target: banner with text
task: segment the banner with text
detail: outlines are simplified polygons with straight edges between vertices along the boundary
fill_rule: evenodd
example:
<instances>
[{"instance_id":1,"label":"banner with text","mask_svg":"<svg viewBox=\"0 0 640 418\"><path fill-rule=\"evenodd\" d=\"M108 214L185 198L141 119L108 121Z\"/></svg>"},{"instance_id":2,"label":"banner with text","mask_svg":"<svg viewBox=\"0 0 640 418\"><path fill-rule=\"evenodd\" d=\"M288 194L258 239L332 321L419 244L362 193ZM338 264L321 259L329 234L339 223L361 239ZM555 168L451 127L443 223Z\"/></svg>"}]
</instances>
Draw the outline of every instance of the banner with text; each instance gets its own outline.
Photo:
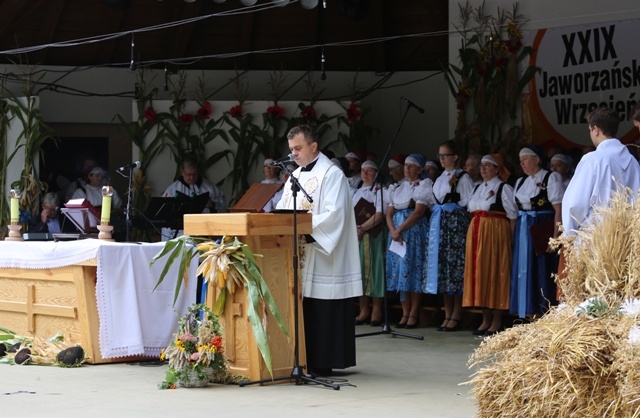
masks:
<instances>
[{"instance_id":1,"label":"banner with text","mask_svg":"<svg viewBox=\"0 0 640 418\"><path fill-rule=\"evenodd\" d=\"M622 120L617 136L625 142L631 142L638 138L638 133L628 118L640 95L640 59L638 43L640 36L640 20L610 22L568 27L543 29L529 35L533 37L533 53L529 63L542 69L530 83L533 142L545 143L567 147L574 145L591 145L586 122L586 115L597 107L605 105L616 110Z\"/></svg>"}]
</instances>

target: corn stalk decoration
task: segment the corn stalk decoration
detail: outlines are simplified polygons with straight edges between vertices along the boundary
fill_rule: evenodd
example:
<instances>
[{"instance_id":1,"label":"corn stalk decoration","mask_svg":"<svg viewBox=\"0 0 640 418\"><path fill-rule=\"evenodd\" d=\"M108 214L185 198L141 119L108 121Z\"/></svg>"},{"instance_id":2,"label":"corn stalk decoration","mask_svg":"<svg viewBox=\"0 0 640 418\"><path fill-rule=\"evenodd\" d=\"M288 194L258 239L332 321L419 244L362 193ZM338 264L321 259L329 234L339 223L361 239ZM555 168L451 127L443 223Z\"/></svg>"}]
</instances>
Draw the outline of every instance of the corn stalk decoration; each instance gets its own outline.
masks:
<instances>
[{"instance_id":1,"label":"corn stalk decoration","mask_svg":"<svg viewBox=\"0 0 640 418\"><path fill-rule=\"evenodd\" d=\"M524 22L523 16L519 14L517 4L514 5L511 12L498 8L496 17L486 14L484 1L478 8L473 8L467 3L459 6L458 31L463 38L459 53L460 65L449 64L445 71L447 81L451 92L455 99L458 113L456 128L456 139L464 152L484 153L502 151L512 156L520 147L521 138L519 126L515 124L520 102L520 94L539 69L529 65L521 75L518 66L532 53L531 46L523 46L521 28Z\"/></svg>"},{"instance_id":2,"label":"corn stalk decoration","mask_svg":"<svg viewBox=\"0 0 640 418\"><path fill-rule=\"evenodd\" d=\"M151 184L148 180L144 171L158 155L162 152L164 132L160 126L156 123L156 113L153 107L153 98L157 93L157 89L155 88L148 91L148 85L145 79L145 71L142 70L137 73L137 80L135 94L135 101L137 108L138 119L128 123L121 115L115 115L120 123L120 128L125 132L132 142L139 149L139 159L142 165L137 171L136 177L133 180L133 206L140 211L145 210L151 196ZM148 135L155 130L156 132L155 137L147 142Z\"/></svg>"},{"instance_id":3,"label":"corn stalk decoration","mask_svg":"<svg viewBox=\"0 0 640 418\"><path fill-rule=\"evenodd\" d=\"M223 158L228 158L233 153L228 148L207 157L206 146L219 137L229 145L229 139L226 132L220 126L224 118L211 119L212 108L204 91L205 87L202 78L198 82L199 89L196 93L196 99L200 106L195 114L185 112L186 96L185 88L187 79L186 72L182 71L178 75L177 81L172 81L172 90L171 94L173 102L169 112L162 112L157 114L157 119L163 130L164 134L163 140L165 146L169 148L177 164L174 179L179 178L181 174L180 163L187 158L193 159L197 162L200 169L204 172Z\"/></svg>"},{"instance_id":4,"label":"corn stalk decoration","mask_svg":"<svg viewBox=\"0 0 640 418\"><path fill-rule=\"evenodd\" d=\"M196 275L203 275L205 285L210 283L219 290L213 311L217 315L221 315L224 310L227 295L233 295L238 288L246 288L248 316L257 345L267 368L272 376L271 356L266 333L266 307L270 311L276 321L288 338L289 333L286 325L282 319L274 299L268 287L263 278L256 261L258 255L254 255L244 243L240 242L237 238L223 237L217 242L201 237L184 236L167 241L163 249L151 259L150 265L166 256L167 260L154 289L160 285L171 267L175 262L179 262L179 268L175 286L174 299L175 304L182 286L188 279L187 273L193 258L197 256L201 259Z\"/></svg>"},{"instance_id":5,"label":"corn stalk decoration","mask_svg":"<svg viewBox=\"0 0 640 418\"><path fill-rule=\"evenodd\" d=\"M9 212L7 198L8 192L5 188L7 173L7 168L11 160L15 154L15 149L9 156L7 140L7 134L8 128L11 118L10 112L8 110L8 104L6 100L0 98L0 197L0 239L4 239L6 235L9 216Z\"/></svg>"},{"instance_id":6,"label":"corn stalk decoration","mask_svg":"<svg viewBox=\"0 0 640 418\"><path fill-rule=\"evenodd\" d=\"M53 138L53 131L44 123L42 114L37 105L37 97L34 92L39 80L46 74L42 73L36 81L28 76L23 90L24 98L14 97L7 99L7 108L12 118L16 118L21 126L20 133L16 140L16 146L10 156L11 160L19 148L24 150L24 164L19 180L12 182L10 187L19 189L21 193L20 205L22 209L21 221L25 224L23 231L27 230L28 222L32 216L37 216L39 212L41 194L47 190L47 185L39 180L38 172L35 164L42 150L42 146L47 139Z\"/></svg>"}]
</instances>

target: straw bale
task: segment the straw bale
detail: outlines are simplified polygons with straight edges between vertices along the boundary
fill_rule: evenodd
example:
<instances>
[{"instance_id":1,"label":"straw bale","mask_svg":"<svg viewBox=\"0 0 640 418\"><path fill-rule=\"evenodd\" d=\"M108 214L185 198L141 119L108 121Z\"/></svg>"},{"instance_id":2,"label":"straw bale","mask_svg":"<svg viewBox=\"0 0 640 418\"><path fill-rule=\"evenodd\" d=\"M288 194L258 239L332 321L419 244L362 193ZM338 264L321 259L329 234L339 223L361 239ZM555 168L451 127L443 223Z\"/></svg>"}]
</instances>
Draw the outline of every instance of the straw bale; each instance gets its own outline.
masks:
<instances>
[{"instance_id":1,"label":"straw bale","mask_svg":"<svg viewBox=\"0 0 640 418\"><path fill-rule=\"evenodd\" d=\"M561 237L553 243L562 248L566 259L565 279L557 282L563 291L564 303L551 309L537 321L517 326L484 340L469 359L469 366L475 370L467 384L473 385L472 392L478 404L478 418L495 417L517 418L532 417L629 417L640 418L640 204L630 200L630 190L616 193L606 208L596 208L594 221L574 237ZM578 315L578 306L584 306ZM583 303L589 304L586 310Z\"/></svg>"},{"instance_id":2,"label":"straw bale","mask_svg":"<svg viewBox=\"0 0 640 418\"><path fill-rule=\"evenodd\" d=\"M618 305L628 297L640 297L640 204L636 201L629 202L630 191L626 189L613 195L609 206L594 208L594 221L573 237L562 236L553 243L556 247L561 247L566 259L565 279L558 281L565 301L574 306L593 296L601 296L612 306Z\"/></svg>"},{"instance_id":3,"label":"straw bale","mask_svg":"<svg viewBox=\"0 0 640 418\"><path fill-rule=\"evenodd\" d=\"M619 369L614 363L616 349L626 337L633 321L619 315L600 317L576 316L573 307L566 306L554 308L537 322L514 327L484 341L470 359L470 366L478 368L469 383L474 385L472 391L478 404L479 417L614 417L634 415L621 415L621 411L632 406L623 404L633 398L634 391L630 387L626 397L620 396ZM640 384L640 372L630 377Z\"/></svg>"}]
</instances>

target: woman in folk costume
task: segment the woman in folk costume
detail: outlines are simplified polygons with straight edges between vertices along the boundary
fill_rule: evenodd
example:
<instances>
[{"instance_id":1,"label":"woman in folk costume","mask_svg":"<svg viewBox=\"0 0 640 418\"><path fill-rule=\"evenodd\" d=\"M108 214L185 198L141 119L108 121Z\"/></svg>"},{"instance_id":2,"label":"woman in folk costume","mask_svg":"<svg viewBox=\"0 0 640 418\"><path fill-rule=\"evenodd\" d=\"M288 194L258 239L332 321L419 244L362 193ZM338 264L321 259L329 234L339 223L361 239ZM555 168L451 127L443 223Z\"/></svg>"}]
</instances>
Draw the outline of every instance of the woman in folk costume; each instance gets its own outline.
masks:
<instances>
[{"instance_id":1,"label":"woman in folk costume","mask_svg":"<svg viewBox=\"0 0 640 418\"><path fill-rule=\"evenodd\" d=\"M549 238L558 236L558 224L561 220L561 205L564 189L560 174L548 171L543 168L545 161L544 151L536 145L531 145L522 149L519 154L521 166L525 175L516 181L514 189L515 202L519 210L515 229L510 296L510 312L523 318L527 315L535 315L545 312L549 303L554 304L556 299L556 290L552 275L557 270L557 257L544 244ZM543 245L540 250L540 241Z\"/></svg>"},{"instance_id":2,"label":"woman in folk costume","mask_svg":"<svg viewBox=\"0 0 640 418\"><path fill-rule=\"evenodd\" d=\"M432 211L429 231L427 277L425 292L433 294L442 294L444 300L445 318L438 330L447 332L459 330L462 310L462 296L465 262L465 243L469 222L469 215L465 208L473 191L473 181L467 173L458 168L460 164L460 158L455 142L450 140L443 143L439 148L438 157L445 171L436 180L433 189L435 204Z\"/></svg>"},{"instance_id":3,"label":"woman in folk costume","mask_svg":"<svg viewBox=\"0 0 640 418\"><path fill-rule=\"evenodd\" d=\"M399 183L397 187L389 191L389 204L386 214L386 222L389 229L389 246L386 256L386 266L387 290L400 292L400 296L402 307L402 317L396 327L401 328L416 328L420 306L421 294L426 276L426 254L423 247L428 237L428 210L433 204L431 179L420 180L419 176L424 166L424 157L419 154L411 154L404 161L404 171L406 180ZM405 255L399 255L403 248Z\"/></svg>"},{"instance_id":4,"label":"woman in folk costume","mask_svg":"<svg viewBox=\"0 0 640 418\"><path fill-rule=\"evenodd\" d=\"M512 237L518 212L513 195L513 188L505 182L509 175L509 171L504 166L502 157L497 153L483 156L480 165L480 172L483 182L476 186L467 207L471 215L471 223L467 233L464 278L463 307L481 307L483 320L479 328L473 331L473 335L492 335L502 330L502 312L509 309L509 293L512 251Z\"/></svg>"},{"instance_id":5,"label":"woman in folk costume","mask_svg":"<svg viewBox=\"0 0 640 418\"><path fill-rule=\"evenodd\" d=\"M356 325L361 325L370 321L371 326L380 326L383 314L382 308L384 293L384 265L385 261L384 254L384 234L381 233L384 222L384 206L381 199L380 184L373 185L379 167L372 161L365 161L361 167L362 186L356 191L353 197L353 202L356 213L356 218L363 286L364 295L360 297L360 311L355 321ZM370 210L365 210L364 205L368 205ZM372 302L372 311L369 309Z\"/></svg>"}]
</instances>

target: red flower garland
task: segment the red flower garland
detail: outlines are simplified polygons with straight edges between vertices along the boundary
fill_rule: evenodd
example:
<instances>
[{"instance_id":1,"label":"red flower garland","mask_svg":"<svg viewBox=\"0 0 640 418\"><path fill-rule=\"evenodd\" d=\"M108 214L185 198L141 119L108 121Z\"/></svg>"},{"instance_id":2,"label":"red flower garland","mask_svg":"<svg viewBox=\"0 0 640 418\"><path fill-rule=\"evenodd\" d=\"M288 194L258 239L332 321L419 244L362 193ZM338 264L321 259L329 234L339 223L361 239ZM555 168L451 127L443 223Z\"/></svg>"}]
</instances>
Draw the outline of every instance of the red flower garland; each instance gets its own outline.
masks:
<instances>
[{"instance_id":1,"label":"red flower garland","mask_svg":"<svg viewBox=\"0 0 640 418\"><path fill-rule=\"evenodd\" d=\"M243 110L241 105L235 105L237 106L233 106L229 111L229 112L233 118L240 120L243 116Z\"/></svg>"},{"instance_id":2,"label":"red flower garland","mask_svg":"<svg viewBox=\"0 0 640 418\"><path fill-rule=\"evenodd\" d=\"M285 114L285 110L281 107L277 105L272 105L274 106L269 106L267 109L267 113L271 115L273 119L277 120L281 119L284 115Z\"/></svg>"},{"instance_id":3,"label":"red flower garland","mask_svg":"<svg viewBox=\"0 0 640 418\"><path fill-rule=\"evenodd\" d=\"M209 102L205 102L200 108L197 112L198 117L202 119L209 119L212 112L212 108L210 103Z\"/></svg>"},{"instance_id":4,"label":"red flower garland","mask_svg":"<svg viewBox=\"0 0 640 418\"><path fill-rule=\"evenodd\" d=\"M362 112L359 107L356 103L351 103L348 108L347 111L347 120L350 122L354 122L358 120L361 116Z\"/></svg>"},{"instance_id":5,"label":"red flower garland","mask_svg":"<svg viewBox=\"0 0 640 418\"><path fill-rule=\"evenodd\" d=\"M155 110L150 106L144 111L144 116L146 120L150 122L151 124L155 124L156 122L156 116L157 114Z\"/></svg>"},{"instance_id":6,"label":"red flower garland","mask_svg":"<svg viewBox=\"0 0 640 418\"><path fill-rule=\"evenodd\" d=\"M306 106L301 112L301 116L307 123L311 121L315 120L316 116L315 109L311 106Z\"/></svg>"},{"instance_id":7,"label":"red flower garland","mask_svg":"<svg viewBox=\"0 0 640 418\"><path fill-rule=\"evenodd\" d=\"M189 125L193 122L194 118L194 116L190 114L181 114L179 117L179 121L184 124Z\"/></svg>"}]
</instances>

